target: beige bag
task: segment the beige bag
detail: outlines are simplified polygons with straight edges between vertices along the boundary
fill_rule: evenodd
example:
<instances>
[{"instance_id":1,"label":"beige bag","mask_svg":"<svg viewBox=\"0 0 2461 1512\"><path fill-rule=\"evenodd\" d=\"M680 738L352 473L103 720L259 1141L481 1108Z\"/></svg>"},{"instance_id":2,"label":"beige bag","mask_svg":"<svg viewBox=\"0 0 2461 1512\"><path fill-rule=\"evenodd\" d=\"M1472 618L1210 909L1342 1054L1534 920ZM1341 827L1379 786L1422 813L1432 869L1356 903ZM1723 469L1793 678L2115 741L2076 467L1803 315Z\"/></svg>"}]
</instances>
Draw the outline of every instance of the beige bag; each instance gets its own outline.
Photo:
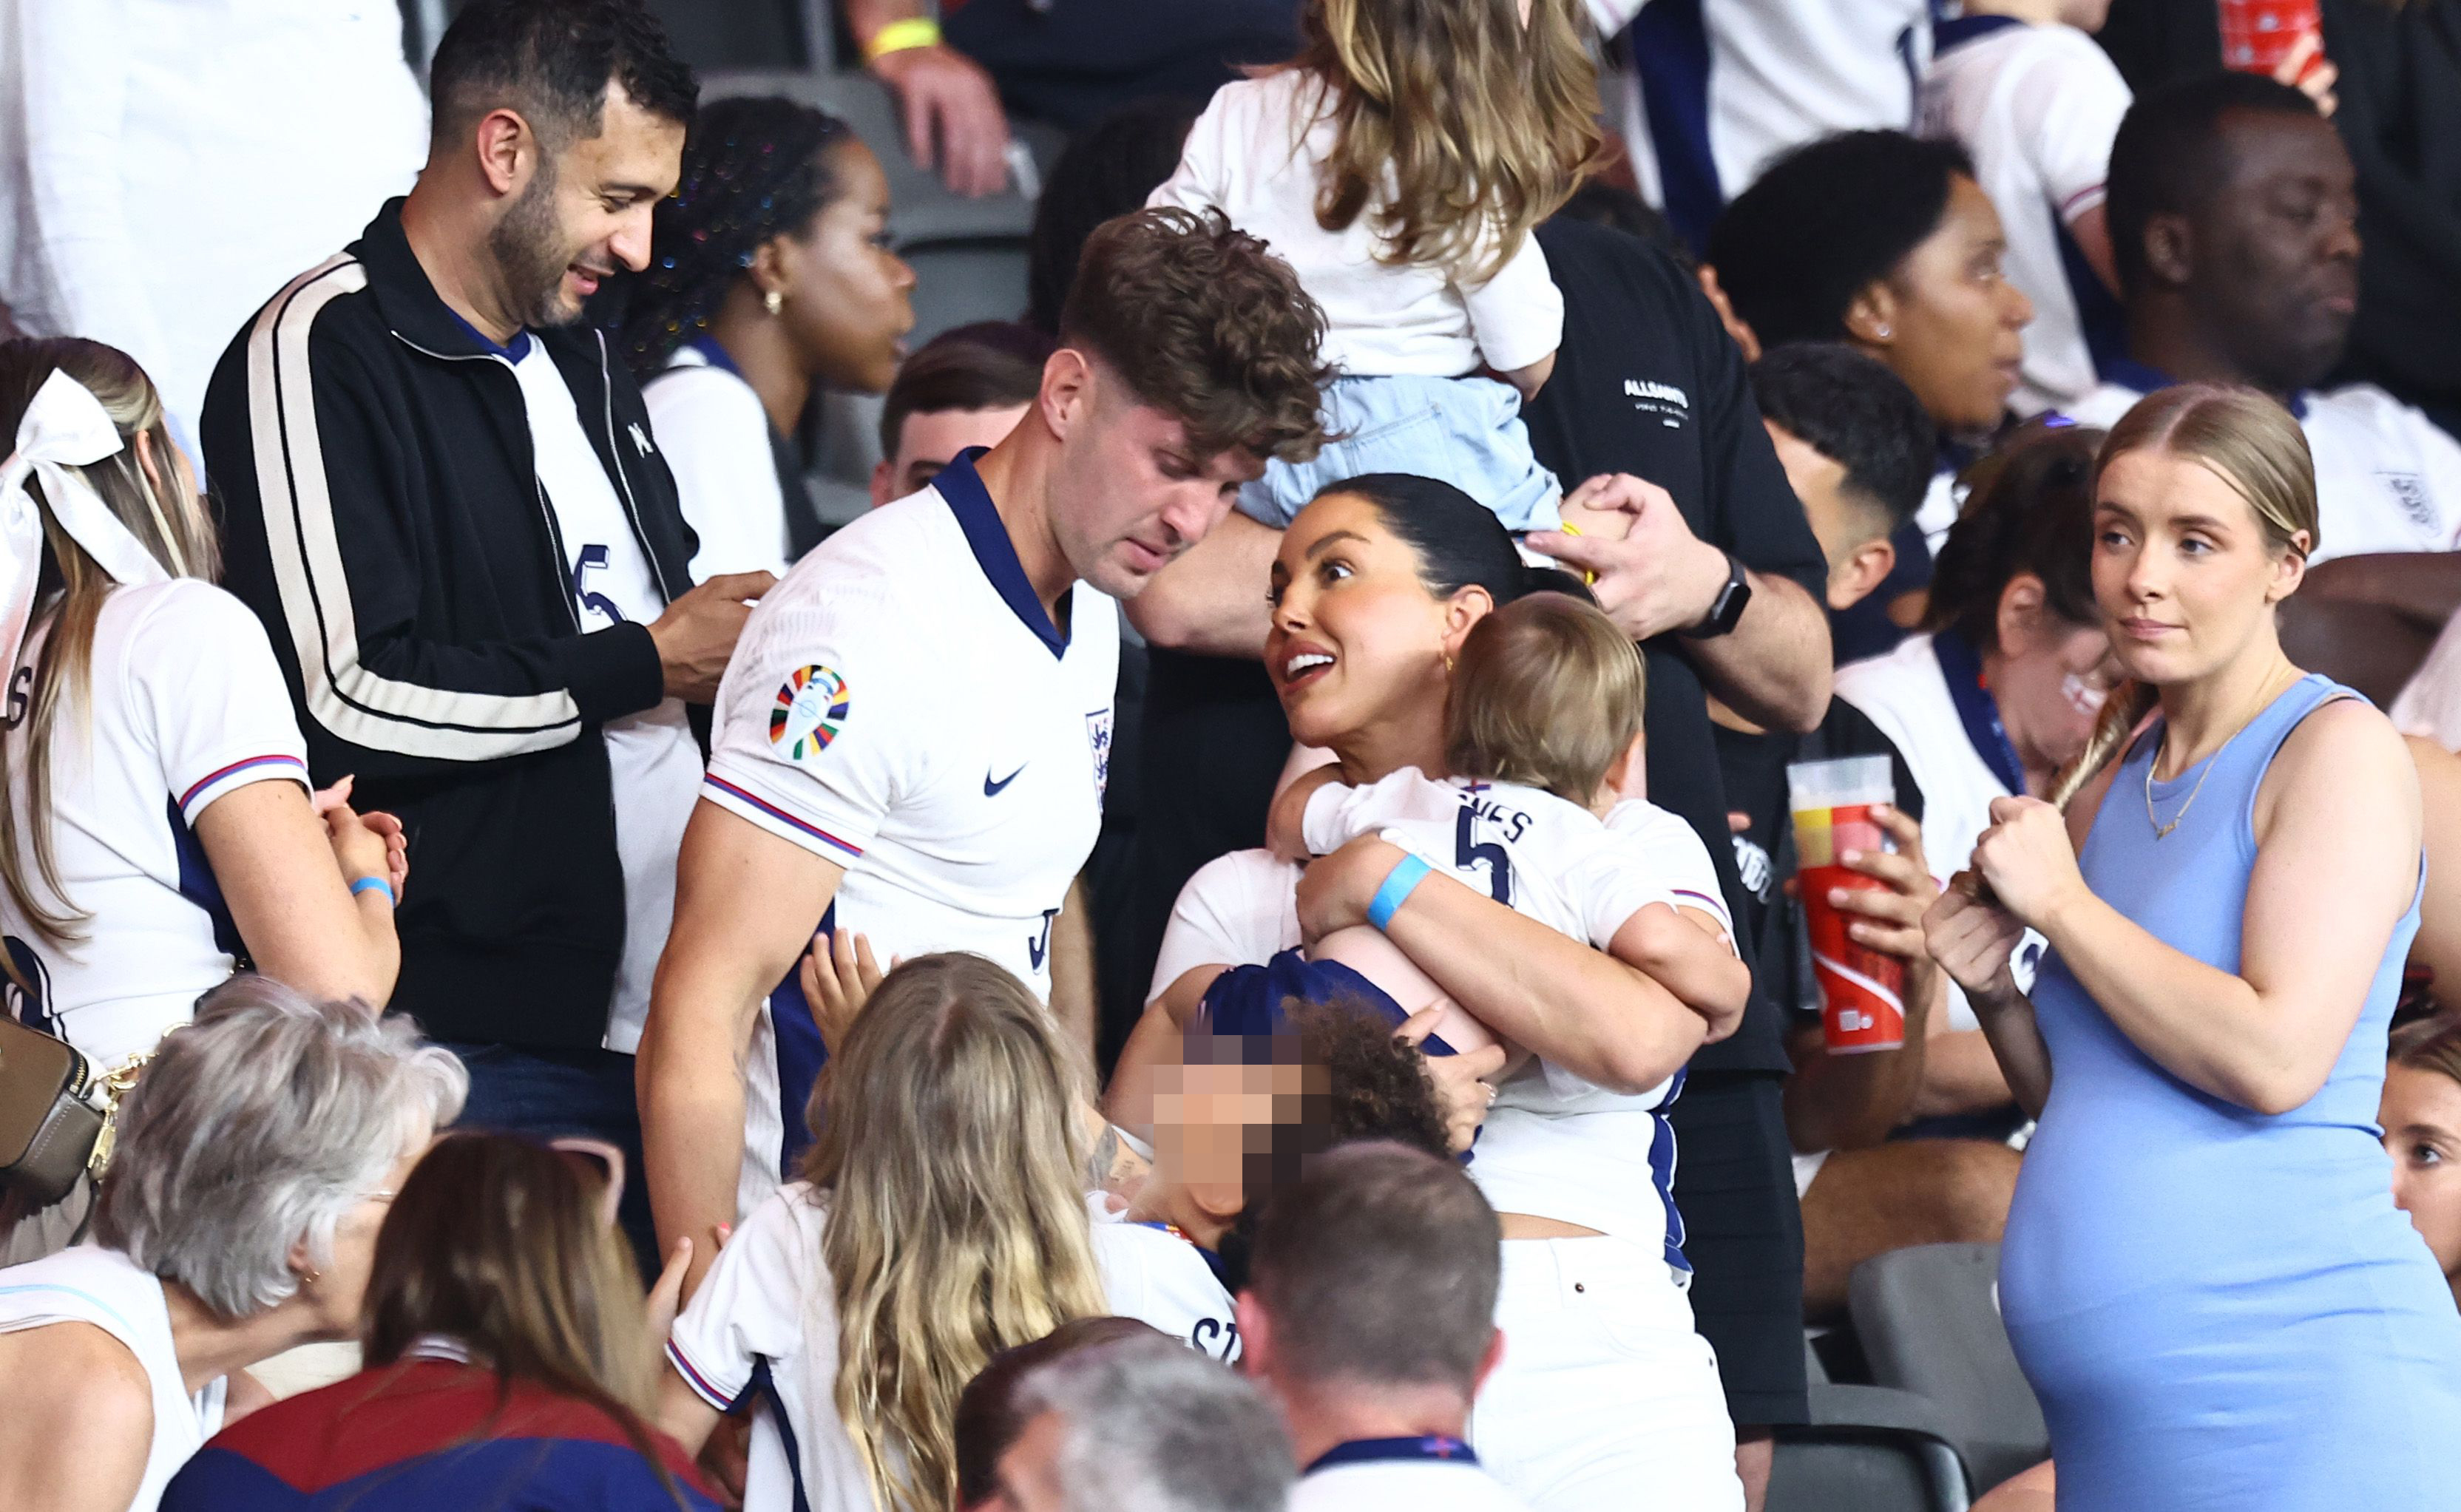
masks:
<instances>
[{"instance_id":1,"label":"beige bag","mask_svg":"<svg viewBox=\"0 0 2461 1512\"><path fill-rule=\"evenodd\" d=\"M64 1198L92 1163L105 1126L105 1114L85 1099L94 1080L88 1059L68 1043L0 1015L0 1184L35 1208L49 1206Z\"/></svg>"}]
</instances>

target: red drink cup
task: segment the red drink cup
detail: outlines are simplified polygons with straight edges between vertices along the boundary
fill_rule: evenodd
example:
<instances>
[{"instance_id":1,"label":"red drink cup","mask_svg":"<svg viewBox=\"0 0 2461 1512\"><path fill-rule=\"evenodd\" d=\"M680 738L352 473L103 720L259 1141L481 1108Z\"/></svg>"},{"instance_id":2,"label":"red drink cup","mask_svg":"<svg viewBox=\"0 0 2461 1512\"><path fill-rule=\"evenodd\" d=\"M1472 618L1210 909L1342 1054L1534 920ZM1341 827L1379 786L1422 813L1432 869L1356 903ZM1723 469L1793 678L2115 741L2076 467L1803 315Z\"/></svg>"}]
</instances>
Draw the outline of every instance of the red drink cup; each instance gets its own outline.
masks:
<instances>
[{"instance_id":1,"label":"red drink cup","mask_svg":"<svg viewBox=\"0 0 2461 1512\"><path fill-rule=\"evenodd\" d=\"M2230 70L2270 76L2306 34L2321 28L2319 0L2216 0L2223 65Z\"/></svg>"},{"instance_id":2,"label":"red drink cup","mask_svg":"<svg viewBox=\"0 0 2461 1512\"><path fill-rule=\"evenodd\" d=\"M1853 916L1840 912L1829 902L1831 888L1886 890L1885 883L1840 865L1837 859L1846 851L1877 852L1886 848L1886 837L1871 809L1894 802L1892 763L1886 756L1791 764L1787 770L1798 858L1798 888L1809 936L1828 1054L1846 1054L1898 1048L1904 1043L1903 960L1854 942L1847 932Z\"/></svg>"}]
</instances>

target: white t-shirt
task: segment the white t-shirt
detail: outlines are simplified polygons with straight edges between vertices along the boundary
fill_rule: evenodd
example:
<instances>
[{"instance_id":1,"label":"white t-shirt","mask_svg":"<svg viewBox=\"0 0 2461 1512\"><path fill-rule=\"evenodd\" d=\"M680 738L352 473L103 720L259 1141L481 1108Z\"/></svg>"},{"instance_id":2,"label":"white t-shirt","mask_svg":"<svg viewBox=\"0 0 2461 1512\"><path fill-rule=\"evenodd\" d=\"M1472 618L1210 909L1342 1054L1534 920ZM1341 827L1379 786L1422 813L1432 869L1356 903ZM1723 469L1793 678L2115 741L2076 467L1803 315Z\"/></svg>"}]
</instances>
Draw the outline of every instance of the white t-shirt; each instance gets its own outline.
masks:
<instances>
[{"instance_id":1,"label":"white t-shirt","mask_svg":"<svg viewBox=\"0 0 2461 1512\"><path fill-rule=\"evenodd\" d=\"M194 1394L187 1393L176 1350L161 1280L138 1267L123 1253L89 1242L25 1265L0 1269L0 1334L66 1323L84 1323L102 1330L129 1349L147 1377L153 1412L152 1433L140 1485L127 1512L154 1512L171 1477L223 1426L228 1377L219 1376Z\"/></svg>"},{"instance_id":2,"label":"white t-shirt","mask_svg":"<svg viewBox=\"0 0 2461 1512\"><path fill-rule=\"evenodd\" d=\"M2293 413L2299 414L2315 464L2322 540L2310 561L2320 563L2343 556L2461 549L2461 443L2418 410L2370 383L2297 395ZM2159 375L2136 369L2126 381L2104 382L2069 412L2083 424L2108 427L2150 392Z\"/></svg>"},{"instance_id":3,"label":"white t-shirt","mask_svg":"<svg viewBox=\"0 0 2461 1512\"><path fill-rule=\"evenodd\" d=\"M1564 305L1534 238L1525 238L1521 248L1483 284L1462 284L1443 267L1380 264L1374 208L1364 211L1342 232L1327 231L1315 219L1318 167L1332 152L1337 132L1315 76L1295 69L1222 85L1188 135L1178 170L1149 197L1148 204L1220 209L1235 226L1262 239L1290 265L1327 316L1323 358L1347 374L1460 376L1484 364L1504 372L1535 363L1560 345Z\"/></svg>"},{"instance_id":4,"label":"white t-shirt","mask_svg":"<svg viewBox=\"0 0 2461 1512\"><path fill-rule=\"evenodd\" d=\"M1111 1313L1140 1320L1225 1364L1238 1360L1241 1352L1233 1301L1199 1246L1176 1228L1157 1224L1129 1221L1109 1209L1100 1192L1087 1198L1094 1245Z\"/></svg>"},{"instance_id":5,"label":"white t-shirt","mask_svg":"<svg viewBox=\"0 0 2461 1512\"><path fill-rule=\"evenodd\" d=\"M1342 1462L1309 1471L1294 1484L1288 1512L1359 1512L1363 1509L1406 1509L1410 1512L1526 1512L1528 1504L1474 1461L1411 1458Z\"/></svg>"},{"instance_id":6,"label":"white t-shirt","mask_svg":"<svg viewBox=\"0 0 2461 1512\"><path fill-rule=\"evenodd\" d=\"M681 699L667 698L649 710L610 721L603 728L610 764L618 852L625 888L626 927L605 1041L607 1048L631 1054L641 1037L654 969L672 926L676 855L703 773ZM522 385L539 480L553 511L571 578L578 628L586 633L627 621L648 624L663 613L667 604L651 557L582 426L571 392L541 344L523 332L504 357Z\"/></svg>"},{"instance_id":7,"label":"white t-shirt","mask_svg":"<svg viewBox=\"0 0 2461 1512\"><path fill-rule=\"evenodd\" d=\"M1613 36L1631 23L1638 77L1625 96L1623 130L1641 194L1653 203L1667 206L1680 227L1695 215L1668 204L1669 157L1682 155L1684 178L1713 180L1722 202L1742 193L1782 152L1837 131L1909 128L1915 120L1915 87L1930 52L1929 10L1924 0L1704 0L1691 6L1644 6L1644 0L1587 0L1601 35Z\"/></svg>"},{"instance_id":8,"label":"white t-shirt","mask_svg":"<svg viewBox=\"0 0 2461 1512\"><path fill-rule=\"evenodd\" d=\"M1671 1203L1676 1140L1660 1115L1680 1088L1680 1075L1634 1097L1615 1094L1535 1056L1501 1086L1468 1169L1496 1210L1552 1218L1649 1245L1664 1244L1669 1265L1680 1267L1680 1222ZM1157 996L1182 974L1200 966L1261 964L1300 941L1294 896L1299 868L1259 850L1220 857L1195 873L1177 900L1158 958L1152 994ZM1709 855L1694 831L1680 820L1645 802L1626 802L1613 810L1604 826L1634 871L1668 894L1727 919ZM1473 814L1471 844L1497 846L1514 881L1538 873L1548 847L1532 820L1514 837L1511 820ZM1453 865L1447 850L1430 862L1480 888L1488 887L1491 854L1481 850L1468 867ZM1516 885L1510 904L1518 912L1536 890ZM1457 811L1482 795L1460 794L1454 800Z\"/></svg>"},{"instance_id":9,"label":"white t-shirt","mask_svg":"<svg viewBox=\"0 0 2461 1512\"><path fill-rule=\"evenodd\" d=\"M1910 636L1892 651L1838 669L1834 692L1871 718L1902 754L1921 792L1923 849L1928 862L1940 884L1967 866L1976 844L1990 824L1989 804L1998 798L2015 796L1975 746L1958 711L1931 634ZM2030 928L2019 945L2012 967L2021 990L2029 990L2045 940ZM1946 1026L1952 1030L1977 1030L1980 1024L1960 988L1948 982Z\"/></svg>"},{"instance_id":10,"label":"white t-shirt","mask_svg":"<svg viewBox=\"0 0 2461 1512\"><path fill-rule=\"evenodd\" d=\"M2080 319L2081 297L2116 309L2108 288L2080 287L2078 280L2099 283L2078 253L2062 249L2068 225L2104 202L2110 145L2133 96L2114 66L2093 39L2066 25L2029 25L2005 16L1969 16L1937 25L1937 47L1921 93L1923 133L1960 142L1974 159L1979 181L1997 206L2007 239L2004 276L2033 303L2034 320L2024 332L2023 381L2011 403L2021 415L2065 407L2091 391L2099 380Z\"/></svg>"},{"instance_id":11,"label":"white t-shirt","mask_svg":"<svg viewBox=\"0 0 2461 1512\"><path fill-rule=\"evenodd\" d=\"M755 1405L744 1492L744 1512L788 1512L801 1501L814 1512L875 1512L862 1459L834 1404L840 1327L822 1246L827 1216L826 1199L801 1182L780 1188L744 1215L672 1329L665 1352L680 1377L710 1405L725 1412Z\"/></svg>"},{"instance_id":12,"label":"white t-shirt","mask_svg":"<svg viewBox=\"0 0 2461 1512\"><path fill-rule=\"evenodd\" d=\"M717 575L766 570L782 577L789 565L785 506L775 465L768 416L756 391L738 373L712 361L700 347L688 345L676 351L668 368L645 384L642 391L653 432L674 477L682 512L699 540L690 569L696 583Z\"/></svg>"},{"instance_id":13,"label":"white t-shirt","mask_svg":"<svg viewBox=\"0 0 2461 1512\"><path fill-rule=\"evenodd\" d=\"M785 1512L801 1494L814 1512L874 1512L858 1453L834 1402L840 1324L822 1246L827 1220L827 1199L804 1182L780 1186L745 1215L673 1328L666 1354L682 1379L710 1405L723 1411L758 1402L745 1490L744 1512ZM1227 1295L1192 1245L1175 1234L1102 1215L1090 1228L1095 1260L1113 1313L1139 1318L1217 1358L1236 1358L1237 1338ZM1089 1213L1102 1207L1096 1196L1088 1200Z\"/></svg>"},{"instance_id":14,"label":"white t-shirt","mask_svg":"<svg viewBox=\"0 0 2461 1512\"><path fill-rule=\"evenodd\" d=\"M1310 798L1301 829L1311 853L1324 856L1361 835L1375 834L1533 919L1604 951L1631 916L1652 903L1704 909L1731 930L1730 917L1718 888L1678 888L1674 883L1691 874L1689 849L1641 813L1663 814L1644 802L1614 829L1590 811L1544 790L1509 783L1431 778L1410 766L1362 789L1330 782Z\"/></svg>"},{"instance_id":15,"label":"white t-shirt","mask_svg":"<svg viewBox=\"0 0 2461 1512\"><path fill-rule=\"evenodd\" d=\"M64 702L53 727L50 834L66 905L91 914L82 940L61 948L44 945L15 905L0 889L0 923L9 948L37 984L34 1002L11 983L10 1005L21 1021L61 1034L104 1071L151 1049L163 1033L189 1021L196 998L229 976L240 943L192 825L214 801L240 787L270 779L308 783L304 746L285 684L260 621L233 596L198 579L113 588L98 611L91 666L91 703ZM7 755L18 812L27 813L24 700L47 627L30 636L8 697ZM39 887L30 832L20 832L21 872Z\"/></svg>"},{"instance_id":16,"label":"white t-shirt","mask_svg":"<svg viewBox=\"0 0 2461 1512\"><path fill-rule=\"evenodd\" d=\"M865 515L808 554L756 607L720 687L704 799L846 869L824 926L865 933L881 959L959 949L987 956L1048 998L1050 926L1097 839L1109 756L1119 644L1116 604L1083 582L1070 589L1070 631L1063 638L1041 607L969 457L957 459L927 489ZM786 1045L766 1008L758 1018L747 1075L749 1117L741 1203L746 1208L781 1177L787 1133L798 1125L813 1066L795 1052L807 1019L790 982Z\"/></svg>"}]
</instances>

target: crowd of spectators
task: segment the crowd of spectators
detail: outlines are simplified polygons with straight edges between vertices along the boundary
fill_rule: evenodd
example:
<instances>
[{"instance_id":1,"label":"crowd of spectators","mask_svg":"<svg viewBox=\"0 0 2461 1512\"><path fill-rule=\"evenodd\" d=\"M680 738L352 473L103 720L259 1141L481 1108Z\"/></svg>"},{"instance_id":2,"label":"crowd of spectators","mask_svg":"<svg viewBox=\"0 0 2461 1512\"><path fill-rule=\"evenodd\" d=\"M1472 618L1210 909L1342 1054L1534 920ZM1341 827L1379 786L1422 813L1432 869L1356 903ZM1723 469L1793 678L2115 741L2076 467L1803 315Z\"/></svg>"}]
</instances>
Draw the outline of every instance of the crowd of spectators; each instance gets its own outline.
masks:
<instances>
[{"instance_id":1,"label":"crowd of spectators","mask_svg":"<svg viewBox=\"0 0 2461 1512\"><path fill-rule=\"evenodd\" d=\"M2461 443L2449 351L2461 210L2442 121L2461 81L2461 0L2328 0L2262 59L2230 58L2203 0L845 0L835 19L904 129L890 141L782 95L709 96L645 0L470 0L409 59L389 6L0 5L0 631L11 668L0 756L0 1367L43 1385L0 1418L0 1505L69 1512L518 1504L908 1512L1247 1512L1374 1506L1761 1512L1821 1413L1813 1373L1854 1370L1857 1271L1912 1246L2004 1244L2004 1330L2050 1430L1983 1507L2436 1508L2448 1495L2431 1426L2461 1395ZM1037 196L1018 316L937 330L889 195L899 154L961 196ZM814 486L812 415L844 395L879 396L867 510L836 520ZM1856 849L1798 823L1795 773L1855 757L1889 775ZM1903 1031L1859 1038L1847 978ZM1038 172L1012 118L1067 133Z\"/></svg>"}]
</instances>

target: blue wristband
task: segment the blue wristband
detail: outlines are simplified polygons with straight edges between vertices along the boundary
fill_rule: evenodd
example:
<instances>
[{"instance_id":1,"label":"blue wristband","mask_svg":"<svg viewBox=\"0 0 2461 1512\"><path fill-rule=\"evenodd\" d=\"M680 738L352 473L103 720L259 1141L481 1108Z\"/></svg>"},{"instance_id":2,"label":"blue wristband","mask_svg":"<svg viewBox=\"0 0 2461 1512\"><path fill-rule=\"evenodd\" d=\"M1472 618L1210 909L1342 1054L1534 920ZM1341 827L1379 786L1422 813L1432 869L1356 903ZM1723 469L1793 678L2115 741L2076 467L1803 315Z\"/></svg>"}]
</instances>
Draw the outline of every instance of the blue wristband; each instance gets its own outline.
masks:
<instances>
[{"instance_id":1,"label":"blue wristband","mask_svg":"<svg viewBox=\"0 0 2461 1512\"><path fill-rule=\"evenodd\" d=\"M358 879L350 884L349 891L353 898L368 891L382 891L390 906L397 906L397 898L388 880L382 877L371 876Z\"/></svg>"},{"instance_id":2,"label":"blue wristband","mask_svg":"<svg viewBox=\"0 0 2461 1512\"><path fill-rule=\"evenodd\" d=\"M1405 856L1387 875L1372 899L1367 910L1367 922L1380 931L1385 930L1395 913L1431 868L1417 856Z\"/></svg>"}]
</instances>

